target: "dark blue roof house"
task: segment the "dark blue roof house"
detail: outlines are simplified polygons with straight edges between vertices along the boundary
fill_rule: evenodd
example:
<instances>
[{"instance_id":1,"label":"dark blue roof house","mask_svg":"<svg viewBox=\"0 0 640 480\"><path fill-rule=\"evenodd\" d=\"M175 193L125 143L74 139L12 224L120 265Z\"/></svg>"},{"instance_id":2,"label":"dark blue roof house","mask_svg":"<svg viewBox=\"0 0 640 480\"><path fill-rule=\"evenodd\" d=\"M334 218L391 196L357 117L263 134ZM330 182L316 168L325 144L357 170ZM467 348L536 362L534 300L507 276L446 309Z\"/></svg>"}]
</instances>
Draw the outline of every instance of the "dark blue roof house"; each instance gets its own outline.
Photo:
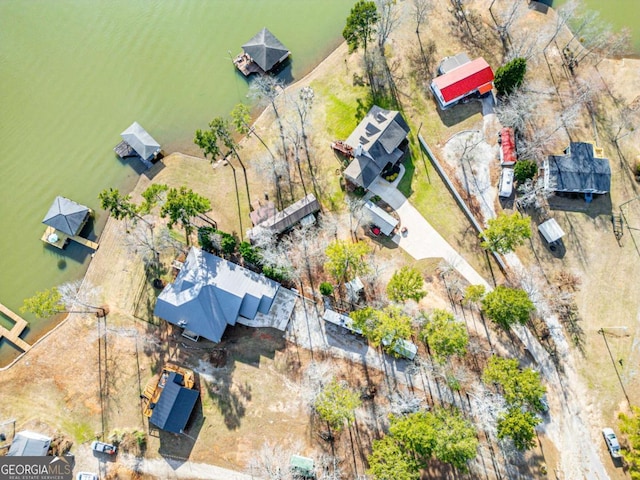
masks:
<instances>
[{"instance_id":1,"label":"dark blue roof house","mask_svg":"<svg viewBox=\"0 0 640 480\"><path fill-rule=\"evenodd\" d=\"M544 171L544 180L545 188L555 192L578 193L584 193L586 201L590 201L593 194L605 194L610 191L611 179L611 171L608 159L596 157L595 153L600 153L602 149L596 149L593 144L584 142L571 142L568 148L564 150L564 155L550 155L545 162Z\"/></svg>"},{"instance_id":2,"label":"dark blue roof house","mask_svg":"<svg viewBox=\"0 0 640 480\"><path fill-rule=\"evenodd\" d=\"M154 314L159 317L190 332L216 342L220 341L227 325L234 325L239 318L253 320L258 313L268 314L280 285L274 281L226 260L193 247L189 252L186 260L174 282L166 286L157 299Z\"/></svg>"},{"instance_id":3,"label":"dark blue roof house","mask_svg":"<svg viewBox=\"0 0 640 480\"><path fill-rule=\"evenodd\" d=\"M184 383L184 379L183 375L177 372L170 372L163 388L162 393L153 408L150 421L159 428L166 431L174 433L183 433L186 425L194 408L199 395L199 390L187 388Z\"/></svg>"}]
</instances>

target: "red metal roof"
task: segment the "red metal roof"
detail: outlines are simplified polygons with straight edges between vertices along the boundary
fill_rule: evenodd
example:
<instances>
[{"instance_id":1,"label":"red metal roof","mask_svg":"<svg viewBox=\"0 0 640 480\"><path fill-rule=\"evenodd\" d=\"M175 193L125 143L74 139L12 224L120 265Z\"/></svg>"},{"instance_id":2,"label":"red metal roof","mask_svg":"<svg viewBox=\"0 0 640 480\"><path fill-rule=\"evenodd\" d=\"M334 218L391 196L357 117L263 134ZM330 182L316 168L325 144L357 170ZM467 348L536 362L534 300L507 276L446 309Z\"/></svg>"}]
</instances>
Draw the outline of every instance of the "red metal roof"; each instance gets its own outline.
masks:
<instances>
[{"instance_id":1,"label":"red metal roof","mask_svg":"<svg viewBox=\"0 0 640 480\"><path fill-rule=\"evenodd\" d=\"M501 139L501 143L502 155L501 160L504 165L512 165L516 163L517 159L516 155L515 142L514 136L513 129L506 127L502 128L500 137Z\"/></svg>"},{"instance_id":2,"label":"red metal roof","mask_svg":"<svg viewBox=\"0 0 640 480\"><path fill-rule=\"evenodd\" d=\"M474 60L458 67L445 74L435 78L433 82L440 91L446 103L466 94L470 93L480 88L485 86L494 80L494 75L492 70L488 63L482 58L478 58Z\"/></svg>"}]
</instances>

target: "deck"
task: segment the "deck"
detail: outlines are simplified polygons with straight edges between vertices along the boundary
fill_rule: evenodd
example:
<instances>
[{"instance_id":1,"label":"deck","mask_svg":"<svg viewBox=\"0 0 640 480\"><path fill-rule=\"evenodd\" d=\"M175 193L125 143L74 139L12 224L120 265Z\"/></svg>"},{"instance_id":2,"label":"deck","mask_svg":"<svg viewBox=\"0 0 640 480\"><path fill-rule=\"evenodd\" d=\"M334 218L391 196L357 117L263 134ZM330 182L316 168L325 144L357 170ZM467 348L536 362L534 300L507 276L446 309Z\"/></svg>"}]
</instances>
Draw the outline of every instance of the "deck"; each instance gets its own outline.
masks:
<instances>
[{"instance_id":1,"label":"deck","mask_svg":"<svg viewBox=\"0 0 640 480\"><path fill-rule=\"evenodd\" d=\"M240 53L233 61L234 65L246 76L248 76L254 73L264 74L265 72L252 60L250 56L245 53Z\"/></svg>"},{"instance_id":2,"label":"deck","mask_svg":"<svg viewBox=\"0 0 640 480\"><path fill-rule=\"evenodd\" d=\"M48 244L56 247L60 249L64 249L69 241L70 240L81 244L95 251L99 248L99 244L82 237L76 235L74 236L69 236L61 232L56 230L54 227L48 226L40 240ZM58 237L58 240L54 242L50 241L52 233Z\"/></svg>"},{"instance_id":3,"label":"deck","mask_svg":"<svg viewBox=\"0 0 640 480\"><path fill-rule=\"evenodd\" d=\"M118 156L122 158L125 158L133 156L137 156L137 154L131 146L127 142L123 140L113 149Z\"/></svg>"},{"instance_id":4,"label":"deck","mask_svg":"<svg viewBox=\"0 0 640 480\"><path fill-rule=\"evenodd\" d=\"M179 367L171 365L166 365L157 381L152 380L146 385L141 397L143 402L143 414L147 417L151 417L155 405L159 400L171 372L175 372L183 375L184 387L191 389L193 389L195 384L195 377L192 371Z\"/></svg>"},{"instance_id":5,"label":"deck","mask_svg":"<svg viewBox=\"0 0 640 480\"><path fill-rule=\"evenodd\" d=\"M29 351L31 347L28 343L20 338L20 336L28 325L28 322L20 317L1 303L0 304L0 311L14 322L16 324L9 330L4 327L0 326L0 338L4 338L21 350L25 352Z\"/></svg>"},{"instance_id":6,"label":"deck","mask_svg":"<svg viewBox=\"0 0 640 480\"><path fill-rule=\"evenodd\" d=\"M342 141L338 140L331 143L331 148L339 152L349 158L353 158L354 156L354 148Z\"/></svg>"}]
</instances>

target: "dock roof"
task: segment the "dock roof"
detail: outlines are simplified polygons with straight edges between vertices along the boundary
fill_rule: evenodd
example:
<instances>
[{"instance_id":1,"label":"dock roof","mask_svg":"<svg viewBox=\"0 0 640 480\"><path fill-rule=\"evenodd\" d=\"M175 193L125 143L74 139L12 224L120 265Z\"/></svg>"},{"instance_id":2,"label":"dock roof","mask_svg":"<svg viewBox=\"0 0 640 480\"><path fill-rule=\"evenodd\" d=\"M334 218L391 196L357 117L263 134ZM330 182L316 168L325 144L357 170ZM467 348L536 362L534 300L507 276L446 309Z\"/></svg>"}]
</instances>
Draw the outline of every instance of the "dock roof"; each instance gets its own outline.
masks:
<instances>
[{"instance_id":1,"label":"dock roof","mask_svg":"<svg viewBox=\"0 0 640 480\"><path fill-rule=\"evenodd\" d=\"M61 232L70 236L76 236L83 227L90 212L89 208L83 205L77 203L65 197L57 196L54 200L49 210L41 222L52 227Z\"/></svg>"},{"instance_id":2,"label":"dock roof","mask_svg":"<svg viewBox=\"0 0 640 480\"><path fill-rule=\"evenodd\" d=\"M143 160L148 161L153 157L155 153L159 152L161 148L158 142L137 122L133 122L126 130L121 133L121 136L125 142L129 144Z\"/></svg>"},{"instance_id":3,"label":"dock roof","mask_svg":"<svg viewBox=\"0 0 640 480\"><path fill-rule=\"evenodd\" d=\"M246 43L242 47L245 53L249 55L254 62L264 71L267 72L280 62L290 55L289 50L266 28L264 28L259 32Z\"/></svg>"}]
</instances>

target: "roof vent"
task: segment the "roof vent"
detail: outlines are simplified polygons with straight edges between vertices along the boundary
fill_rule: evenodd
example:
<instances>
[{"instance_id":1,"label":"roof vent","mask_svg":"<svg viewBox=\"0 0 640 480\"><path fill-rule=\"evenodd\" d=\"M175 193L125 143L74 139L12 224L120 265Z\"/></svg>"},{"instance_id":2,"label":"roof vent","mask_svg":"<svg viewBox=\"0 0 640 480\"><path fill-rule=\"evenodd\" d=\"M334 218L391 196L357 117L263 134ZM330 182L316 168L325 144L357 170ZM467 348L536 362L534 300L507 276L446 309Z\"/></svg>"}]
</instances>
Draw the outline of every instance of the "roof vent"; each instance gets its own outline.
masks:
<instances>
[{"instance_id":1,"label":"roof vent","mask_svg":"<svg viewBox=\"0 0 640 480\"><path fill-rule=\"evenodd\" d=\"M369 143L369 139L363 136L360 136L359 141L360 144L363 145Z\"/></svg>"},{"instance_id":2,"label":"roof vent","mask_svg":"<svg viewBox=\"0 0 640 480\"><path fill-rule=\"evenodd\" d=\"M387 119L383 114L382 112L378 112L376 115L376 119L380 122L383 122L387 120Z\"/></svg>"}]
</instances>

